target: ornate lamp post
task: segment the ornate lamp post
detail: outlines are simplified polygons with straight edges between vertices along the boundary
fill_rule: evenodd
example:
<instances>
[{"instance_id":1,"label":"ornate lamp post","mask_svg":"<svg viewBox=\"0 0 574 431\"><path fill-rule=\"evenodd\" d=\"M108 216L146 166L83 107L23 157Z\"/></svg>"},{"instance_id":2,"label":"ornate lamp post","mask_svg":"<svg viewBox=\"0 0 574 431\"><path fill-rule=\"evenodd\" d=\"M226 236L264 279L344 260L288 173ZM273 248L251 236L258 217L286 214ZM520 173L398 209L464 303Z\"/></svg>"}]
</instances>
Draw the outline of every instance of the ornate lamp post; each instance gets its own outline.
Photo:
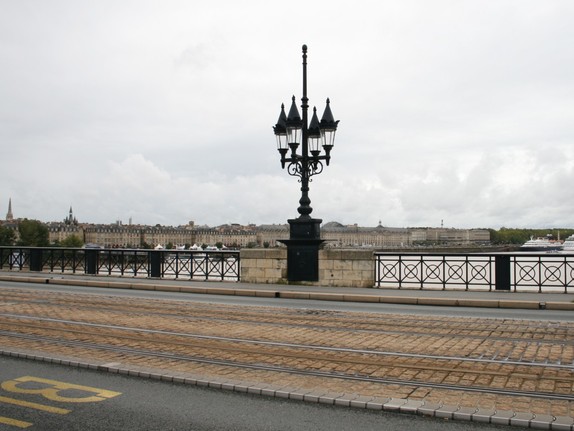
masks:
<instances>
[{"instance_id":1,"label":"ornate lamp post","mask_svg":"<svg viewBox=\"0 0 574 431\"><path fill-rule=\"evenodd\" d=\"M307 46L303 44L303 79L302 116L300 116L293 95L289 115L285 114L283 103L278 121L274 128L282 169L287 165L287 171L289 175L298 177L301 184L301 196L298 209L299 217L295 219L289 219L290 229L290 240L280 240L288 247L288 281L318 281L318 251L323 240L320 239L320 229L321 219L315 219L310 216L312 210L308 194L311 177L321 173L324 167L323 162L328 166L330 161L330 154L334 144L335 133L339 121L335 121L331 112L329 99L327 99L325 109L320 122L314 107L310 123L308 123L307 69Z\"/></svg>"}]
</instances>

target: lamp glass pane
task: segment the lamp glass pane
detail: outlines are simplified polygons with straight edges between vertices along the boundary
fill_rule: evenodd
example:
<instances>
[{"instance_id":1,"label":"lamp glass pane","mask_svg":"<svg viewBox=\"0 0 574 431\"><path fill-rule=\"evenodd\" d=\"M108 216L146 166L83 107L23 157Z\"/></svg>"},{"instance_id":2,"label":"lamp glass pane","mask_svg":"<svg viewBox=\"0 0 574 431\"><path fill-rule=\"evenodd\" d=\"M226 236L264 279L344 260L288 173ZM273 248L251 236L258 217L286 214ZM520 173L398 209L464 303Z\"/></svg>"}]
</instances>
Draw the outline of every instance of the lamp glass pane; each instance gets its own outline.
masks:
<instances>
[{"instance_id":1,"label":"lamp glass pane","mask_svg":"<svg viewBox=\"0 0 574 431\"><path fill-rule=\"evenodd\" d=\"M336 130L330 129L323 129L322 132L323 141L323 145L329 146L333 146L334 144Z\"/></svg>"},{"instance_id":2,"label":"lamp glass pane","mask_svg":"<svg viewBox=\"0 0 574 431\"><path fill-rule=\"evenodd\" d=\"M277 148L280 149L286 149L287 147L287 135L285 134L277 134L276 136L277 144Z\"/></svg>"},{"instance_id":3,"label":"lamp glass pane","mask_svg":"<svg viewBox=\"0 0 574 431\"><path fill-rule=\"evenodd\" d=\"M301 136L302 130L301 128L293 127L287 127L287 142L289 143L293 143L300 144L301 142Z\"/></svg>"},{"instance_id":4,"label":"lamp glass pane","mask_svg":"<svg viewBox=\"0 0 574 431\"><path fill-rule=\"evenodd\" d=\"M310 151L320 151L320 147L321 141L322 141L321 136L309 136L308 140L309 148Z\"/></svg>"}]
</instances>

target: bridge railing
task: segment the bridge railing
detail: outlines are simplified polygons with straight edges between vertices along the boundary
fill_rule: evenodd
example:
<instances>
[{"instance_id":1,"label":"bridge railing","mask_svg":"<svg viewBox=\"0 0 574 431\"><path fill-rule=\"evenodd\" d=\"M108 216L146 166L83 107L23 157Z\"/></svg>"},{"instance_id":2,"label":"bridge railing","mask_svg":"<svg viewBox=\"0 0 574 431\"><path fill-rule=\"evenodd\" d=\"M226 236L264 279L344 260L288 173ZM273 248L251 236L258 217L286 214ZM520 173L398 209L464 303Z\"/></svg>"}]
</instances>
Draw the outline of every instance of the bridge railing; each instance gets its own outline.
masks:
<instances>
[{"instance_id":1,"label":"bridge railing","mask_svg":"<svg viewBox=\"0 0 574 431\"><path fill-rule=\"evenodd\" d=\"M0 247L0 270L23 271L45 271L53 273L62 273L160 278L177 279L191 279L233 281L240 281L240 251L158 250L76 248Z\"/></svg>"},{"instance_id":2,"label":"bridge railing","mask_svg":"<svg viewBox=\"0 0 574 431\"><path fill-rule=\"evenodd\" d=\"M574 253L432 253L376 252L374 256L374 279L369 282L369 286L405 289L419 289L508 290L526 292L560 291L566 293L574 293ZM0 247L0 270L19 271L40 271L60 273L198 280L241 281L240 251L230 251L110 249L66 248Z\"/></svg>"},{"instance_id":3,"label":"bridge railing","mask_svg":"<svg viewBox=\"0 0 574 431\"><path fill-rule=\"evenodd\" d=\"M375 257L375 287L393 287L397 288L487 290L507 290L527 292L561 291L565 293L572 292L574 288L574 253L494 253L490 254L456 253L451 254L423 253L394 253L376 252Z\"/></svg>"}]
</instances>

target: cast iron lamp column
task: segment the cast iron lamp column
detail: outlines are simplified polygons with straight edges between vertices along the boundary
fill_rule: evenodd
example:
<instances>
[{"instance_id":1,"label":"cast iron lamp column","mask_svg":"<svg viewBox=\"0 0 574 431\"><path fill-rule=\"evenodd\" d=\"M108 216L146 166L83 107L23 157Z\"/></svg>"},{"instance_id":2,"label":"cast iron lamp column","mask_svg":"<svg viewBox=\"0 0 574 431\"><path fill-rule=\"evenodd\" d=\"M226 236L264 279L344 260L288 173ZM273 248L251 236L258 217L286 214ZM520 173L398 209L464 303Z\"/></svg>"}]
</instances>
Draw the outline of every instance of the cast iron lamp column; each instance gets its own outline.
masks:
<instances>
[{"instance_id":1,"label":"cast iron lamp column","mask_svg":"<svg viewBox=\"0 0 574 431\"><path fill-rule=\"evenodd\" d=\"M307 69L307 46L303 44L303 79L302 116L300 116L293 96L289 114L286 115L283 103L278 121L274 128L282 169L287 166L288 175L300 177L301 186L301 196L298 209L299 217L295 219L289 219L290 229L290 240L279 240L287 245L288 251L288 281L318 281L318 251L323 240L320 239L320 229L321 219L315 219L310 216L312 209L310 205L309 190L309 183L313 175L320 174L323 170L323 160L328 167L330 160L330 154L334 144L335 133L339 121L334 120L328 98L321 121L318 120L315 107L310 123L308 123ZM325 153L321 155L321 146ZM301 153L297 152L301 145Z\"/></svg>"}]
</instances>

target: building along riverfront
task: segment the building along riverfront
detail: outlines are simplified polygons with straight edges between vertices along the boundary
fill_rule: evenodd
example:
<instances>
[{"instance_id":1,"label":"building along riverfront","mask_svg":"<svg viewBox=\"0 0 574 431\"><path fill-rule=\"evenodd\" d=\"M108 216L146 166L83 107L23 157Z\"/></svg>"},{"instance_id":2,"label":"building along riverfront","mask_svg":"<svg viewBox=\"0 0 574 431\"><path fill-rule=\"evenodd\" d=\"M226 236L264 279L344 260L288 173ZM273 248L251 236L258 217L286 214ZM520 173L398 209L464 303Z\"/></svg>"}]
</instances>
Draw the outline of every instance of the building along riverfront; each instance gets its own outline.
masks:
<instances>
[{"instance_id":1,"label":"building along riverfront","mask_svg":"<svg viewBox=\"0 0 574 431\"><path fill-rule=\"evenodd\" d=\"M228 248L274 247L283 246L278 240L289 238L289 224L244 225L236 224L227 224L213 227L205 226L198 226L192 221L180 226L144 225L118 222L107 224L80 223L76 218L71 207L63 221L45 223L49 234L49 242L56 245L72 236L79 238L81 242L106 248L146 248L174 246L189 248L193 246L224 246ZM425 246L468 246L489 244L491 232L487 229L464 229L423 227L401 228L383 226L381 222L375 227L363 227L356 224L346 225L336 222L328 222L321 226L321 237L325 242L325 248L358 248L391 249ZM19 219L13 217L11 201L6 219L0 222L3 226L11 228L18 234Z\"/></svg>"}]
</instances>

